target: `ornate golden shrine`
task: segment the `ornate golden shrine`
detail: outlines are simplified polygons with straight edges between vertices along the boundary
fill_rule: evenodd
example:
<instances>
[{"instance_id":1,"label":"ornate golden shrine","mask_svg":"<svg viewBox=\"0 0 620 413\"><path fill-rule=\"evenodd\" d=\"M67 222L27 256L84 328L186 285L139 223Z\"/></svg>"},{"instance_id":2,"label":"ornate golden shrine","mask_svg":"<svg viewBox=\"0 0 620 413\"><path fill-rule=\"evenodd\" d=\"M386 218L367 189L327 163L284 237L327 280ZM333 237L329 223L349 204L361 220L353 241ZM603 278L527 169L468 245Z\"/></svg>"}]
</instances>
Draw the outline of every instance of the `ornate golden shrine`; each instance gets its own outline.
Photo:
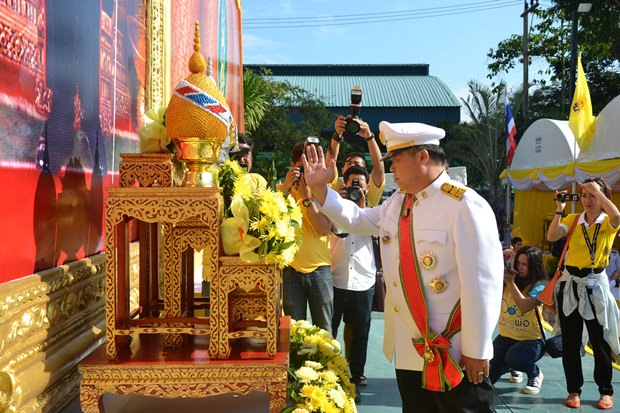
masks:
<instances>
[{"instance_id":1,"label":"ornate golden shrine","mask_svg":"<svg viewBox=\"0 0 620 413\"><path fill-rule=\"evenodd\" d=\"M221 222L222 199L219 188L152 186L108 188L105 216L106 246L106 335L105 358L100 350L79 365L83 378L80 386L82 407L85 412L102 411L101 394L108 392L123 394L132 392L163 397L199 397L233 391L244 393L254 390L270 392L270 411L278 411L285 405L288 362L288 330L281 330L280 319L281 271L275 266L258 263L248 264L235 257L221 256L219 227ZM139 154L123 157L120 169L120 185L159 185L172 183L170 155ZM211 277L208 316L194 316L193 262L186 257L195 250L203 250ZM130 227L132 221L139 223L140 245L139 311L130 311L128 288ZM159 285L163 288L163 303L159 298ZM208 338L208 350L203 341Z\"/></svg>"}]
</instances>

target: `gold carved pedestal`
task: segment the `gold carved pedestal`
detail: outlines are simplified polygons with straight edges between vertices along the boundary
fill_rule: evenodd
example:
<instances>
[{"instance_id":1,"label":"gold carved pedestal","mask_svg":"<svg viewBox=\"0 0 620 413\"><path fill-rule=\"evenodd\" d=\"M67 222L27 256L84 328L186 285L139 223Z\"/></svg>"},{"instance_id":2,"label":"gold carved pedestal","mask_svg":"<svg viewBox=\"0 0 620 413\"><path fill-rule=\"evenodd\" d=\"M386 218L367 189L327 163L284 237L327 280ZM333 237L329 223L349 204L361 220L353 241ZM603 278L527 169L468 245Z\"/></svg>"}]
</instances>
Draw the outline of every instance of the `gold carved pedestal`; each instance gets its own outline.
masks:
<instances>
[{"instance_id":1,"label":"gold carved pedestal","mask_svg":"<svg viewBox=\"0 0 620 413\"><path fill-rule=\"evenodd\" d=\"M232 340L244 337L261 338L266 340L266 354L272 359L276 353L276 348L279 316L281 312L280 305L280 292L282 280L281 271L274 265L268 265L261 263L247 264L237 256L220 256L219 261L219 270L213 277L211 284L211 338L209 351L212 358L229 358ZM256 321L260 317L262 321Z\"/></svg>"},{"instance_id":2,"label":"gold carved pedestal","mask_svg":"<svg viewBox=\"0 0 620 413\"><path fill-rule=\"evenodd\" d=\"M188 247L198 250L205 249L205 254L212 257L212 267L217 268L221 198L219 188L109 188L106 203L106 354L111 361L117 358L117 337L135 334L165 334L166 345L179 345L183 342L180 334L205 335L209 334L208 321L200 318L182 317L182 254ZM127 295L128 269L129 222L133 219L148 223L160 223L163 228L161 247L164 268L163 275L164 304L163 317L145 317L137 319L130 314Z\"/></svg>"},{"instance_id":3,"label":"gold carved pedestal","mask_svg":"<svg viewBox=\"0 0 620 413\"><path fill-rule=\"evenodd\" d=\"M173 165L171 159L173 154L157 153L120 153L122 160L119 167L120 187L131 187L136 183L142 187L150 187L154 186L167 187L171 187L173 179Z\"/></svg>"},{"instance_id":4,"label":"gold carved pedestal","mask_svg":"<svg viewBox=\"0 0 620 413\"><path fill-rule=\"evenodd\" d=\"M109 392L119 394L136 393L167 398L184 397L200 397L231 392L247 393L253 390L269 392L270 412L278 412L285 406L289 355L289 318L280 318L281 271L275 266L258 263L248 264L235 257L221 256L220 230L222 211L221 188L187 187L174 187L172 180L173 171L169 155L124 154L121 164L120 188L107 188L105 217L106 249L105 307L106 311L106 345L84 360L78 367L83 377L80 387L81 408L86 412L103 412L102 395ZM211 276L208 317L194 316L193 252L203 250L203 262ZM140 247L139 269L139 311L130 311L129 296L129 252L131 222L138 223ZM163 301L158 292L163 290Z\"/></svg>"},{"instance_id":5,"label":"gold carved pedestal","mask_svg":"<svg viewBox=\"0 0 620 413\"><path fill-rule=\"evenodd\" d=\"M102 395L108 393L123 395L131 393L164 398L196 398L233 392L244 394L254 391L266 392L269 396L269 413L278 413L285 407L289 360L289 317L282 317L275 357L268 359L264 358L263 344L247 338L236 340L231 350L230 358L226 360L211 360L208 355L207 345L201 343L200 337L194 337L191 345L169 348L165 352L161 336L153 335L140 336L133 340L130 347L122 348L119 352L117 362L109 362L103 349L99 349L80 363L79 368L82 378L80 389L80 406L85 413L104 413Z\"/></svg>"}]
</instances>

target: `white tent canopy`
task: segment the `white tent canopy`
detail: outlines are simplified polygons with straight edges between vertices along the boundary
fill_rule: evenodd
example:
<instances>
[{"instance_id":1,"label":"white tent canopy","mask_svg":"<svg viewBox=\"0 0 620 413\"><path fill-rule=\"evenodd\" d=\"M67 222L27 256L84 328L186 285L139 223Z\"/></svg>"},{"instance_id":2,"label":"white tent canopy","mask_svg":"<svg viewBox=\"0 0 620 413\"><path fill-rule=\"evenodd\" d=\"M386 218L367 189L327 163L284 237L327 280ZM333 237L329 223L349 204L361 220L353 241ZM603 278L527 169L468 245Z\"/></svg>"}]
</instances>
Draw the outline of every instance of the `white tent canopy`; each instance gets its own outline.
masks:
<instances>
[{"instance_id":1,"label":"white tent canopy","mask_svg":"<svg viewBox=\"0 0 620 413\"><path fill-rule=\"evenodd\" d=\"M620 158L620 96L617 96L609 103L604 108L597 117L593 136L590 145L585 148L579 155L577 161L580 162L589 162L607 159Z\"/></svg>"},{"instance_id":2,"label":"white tent canopy","mask_svg":"<svg viewBox=\"0 0 620 413\"><path fill-rule=\"evenodd\" d=\"M521 190L527 190L535 188L545 190L555 190L565 188L575 180L573 164L579 153L579 150L572 132L568 126L568 121L563 121L548 119L539 119L526 130L518 145L507 177L515 188Z\"/></svg>"}]
</instances>

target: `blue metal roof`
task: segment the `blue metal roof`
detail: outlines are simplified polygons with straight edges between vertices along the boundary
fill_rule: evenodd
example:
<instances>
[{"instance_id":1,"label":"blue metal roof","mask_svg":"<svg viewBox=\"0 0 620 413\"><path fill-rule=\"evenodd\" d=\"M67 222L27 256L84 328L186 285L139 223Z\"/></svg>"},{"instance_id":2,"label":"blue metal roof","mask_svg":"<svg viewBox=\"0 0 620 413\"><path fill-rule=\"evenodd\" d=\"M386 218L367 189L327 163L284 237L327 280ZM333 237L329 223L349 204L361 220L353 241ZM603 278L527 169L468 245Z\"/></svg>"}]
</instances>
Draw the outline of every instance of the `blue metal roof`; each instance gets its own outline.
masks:
<instances>
[{"instance_id":1,"label":"blue metal roof","mask_svg":"<svg viewBox=\"0 0 620 413\"><path fill-rule=\"evenodd\" d=\"M428 65L415 65L245 65L256 72L262 67L271 71L271 77L280 81L286 81L311 93L323 101L327 107L348 107L350 102L350 90L355 84L359 84L363 92L362 107L421 108L441 108L460 107L459 101L446 84L436 77L428 75Z\"/></svg>"}]
</instances>

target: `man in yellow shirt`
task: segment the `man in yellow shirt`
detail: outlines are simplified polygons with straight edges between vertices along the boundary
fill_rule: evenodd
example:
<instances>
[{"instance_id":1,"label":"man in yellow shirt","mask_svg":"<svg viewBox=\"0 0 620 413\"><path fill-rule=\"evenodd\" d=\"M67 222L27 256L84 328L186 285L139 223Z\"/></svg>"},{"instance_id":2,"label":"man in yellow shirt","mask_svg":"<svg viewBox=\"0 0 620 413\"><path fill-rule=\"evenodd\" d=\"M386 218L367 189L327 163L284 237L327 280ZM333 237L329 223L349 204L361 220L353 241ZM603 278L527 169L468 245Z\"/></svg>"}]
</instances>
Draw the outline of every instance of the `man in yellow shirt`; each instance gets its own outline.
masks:
<instances>
[{"instance_id":1,"label":"man in yellow shirt","mask_svg":"<svg viewBox=\"0 0 620 413\"><path fill-rule=\"evenodd\" d=\"M333 312L333 283L330 269L331 261L329 246L329 236L333 223L319 211L305 182L302 164L302 154L306 145L305 141L297 143L293 148L291 155L291 166L283 183L278 186L279 190L285 194L290 193L298 204L301 204L302 212L301 236L298 240L300 247L292 263L284 269L283 282L283 301L284 313L296 320L305 320L307 316L307 307L309 307L313 324L331 333L331 327Z\"/></svg>"},{"instance_id":2,"label":"man in yellow shirt","mask_svg":"<svg viewBox=\"0 0 620 413\"><path fill-rule=\"evenodd\" d=\"M360 119L353 119L360 124L360 130L356 136L366 141L372 164L372 169L370 177L367 204L371 207L379 204L385 185L385 170L384 163L381 159L381 152L374 135L370 129L368 124ZM334 123L334 127L335 131L330 142L326 159L327 165L333 159L337 161L346 123L345 116L339 115ZM364 167L369 170L363 154L354 152L347 155L344 159L344 164L342 168L342 175L351 166L356 165ZM345 184L338 177L338 171L334 162L333 173L333 181L331 187L337 191Z\"/></svg>"}]
</instances>

